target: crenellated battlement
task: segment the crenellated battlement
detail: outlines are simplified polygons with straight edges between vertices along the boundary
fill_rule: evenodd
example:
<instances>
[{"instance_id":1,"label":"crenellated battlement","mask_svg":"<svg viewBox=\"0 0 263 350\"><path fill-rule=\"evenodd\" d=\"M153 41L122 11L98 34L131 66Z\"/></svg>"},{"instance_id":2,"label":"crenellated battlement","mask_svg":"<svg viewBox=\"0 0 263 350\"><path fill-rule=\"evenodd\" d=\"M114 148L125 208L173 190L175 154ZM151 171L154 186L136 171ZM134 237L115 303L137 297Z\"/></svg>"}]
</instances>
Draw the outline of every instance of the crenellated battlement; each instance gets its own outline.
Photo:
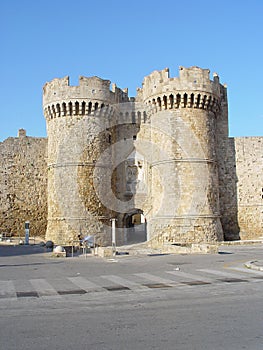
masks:
<instances>
[{"instance_id":1,"label":"crenellated battlement","mask_svg":"<svg viewBox=\"0 0 263 350\"><path fill-rule=\"evenodd\" d=\"M128 90L117 88L116 84L112 84L112 89L109 88L111 83L109 80L105 80L98 77L88 77L80 76L78 86L71 86L69 83L69 78L67 75L66 77L53 79L52 81L45 84L43 88L43 108L46 117L54 118L59 116L76 115L82 115L89 114L93 111L108 105L128 101Z\"/></svg>"},{"instance_id":2,"label":"crenellated battlement","mask_svg":"<svg viewBox=\"0 0 263 350\"><path fill-rule=\"evenodd\" d=\"M193 105L198 108L201 106L207 106L209 101L220 100L220 89L221 85L219 82L219 76L215 73L212 81L209 76L211 70L194 67L187 68L183 67L179 67L179 77L170 78L168 67L160 71L153 71L150 75L145 77L141 88L137 88L137 100L147 102L160 99L165 101L165 96L168 101L175 101L174 106L188 107ZM190 98L186 98L186 96L191 96Z\"/></svg>"},{"instance_id":3,"label":"crenellated battlement","mask_svg":"<svg viewBox=\"0 0 263 350\"><path fill-rule=\"evenodd\" d=\"M136 103L143 103L149 112L154 113L163 110L170 110L182 108L193 108L207 110L216 113L220 110L222 100L226 99L226 88L220 84L218 75L214 72L213 80L210 80L210 70L197 67L186 68L181 66L179 69L179 77L170 77L168 68L158 71L157 70L145 77L141 88L137 89ZM58 117L69 116L100 115L101 112L111 115L109 106L116 105L132 101L134 99L128 97L128 89L121 89L107 80L102 79L98 77L88 77L80 76L78 86L71 86L69 83L69 76L59 79L57 78L45 84L43 88L43 104L44 114L47 119L53 119Z\"/></svg>"}]
</instances>

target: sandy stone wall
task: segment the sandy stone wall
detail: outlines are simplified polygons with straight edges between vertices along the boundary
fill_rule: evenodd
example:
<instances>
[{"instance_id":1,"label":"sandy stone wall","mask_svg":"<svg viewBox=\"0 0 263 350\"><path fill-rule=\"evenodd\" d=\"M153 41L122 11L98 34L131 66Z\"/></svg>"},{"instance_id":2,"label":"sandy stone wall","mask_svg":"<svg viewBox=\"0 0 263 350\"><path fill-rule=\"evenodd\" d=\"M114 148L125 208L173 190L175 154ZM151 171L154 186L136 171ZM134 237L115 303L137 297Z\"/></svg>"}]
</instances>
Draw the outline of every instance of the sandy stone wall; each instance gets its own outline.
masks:
<instances>
[{"instance_id":1,"label":"sandy stone wall","mask_svg":"<svg viewBox=\"0 0 263 350\"><path fill-rule=\"evenodd\" d=\"M47 138L40 138L28 137L24 130L20 130L18 138L9 138L0 144L0 232L8 232L23 237L25 233L24 226L25 221L30 221L30 236L40 236L45 238L47 218L47 166L46 162L47 152Z\"/></svg>"},{"instance_id":2,"label":"sandy stone wall","mask_svg":"<svg viewBox=\"0 0 263 350\"><path fill-rule=\"evenodd\" d=\"M263 236L263 158L263 137L242 137L234 139L236 164L237 186L237 199L238 221L240 232L240 238L245 239L258 238Z\"/></svg>"},{"instance_id":3,"label":"sandy stone wall","mask_svg":"<svg viewBox=\"0 0 263 350\"><path fill-rule=\"evenodd\" d=\"M263 204L262 191L263 175L262 171L263 167L263 137L241 137L237 138L229 138L221 142L221 149L226 149L225 158L220 158L219 170L220 174L220 203L221 221L224 228L224 240L251 239L255 239L263 236ZM220 153L220 149L217 151Z\"/></svg>"},{"instance_id":4,"label":"sandy stone wall","mask_svg":"<svg viewBox=\"0 0 263 350\"><path fill-rule=\"evenodd\" d=\"M238 208L237 203L237 191L238 181L236 169L236 163L235 140L232 138L224 138L219 142L219 146L217 150L219 155L219 182L220 198L219 196L221 221L224 233L224 240L235 240L239 239L239 230L237 212ZM224 157L222 157L222 152L224 152Z\"/></svg>"},{"instance_id":5,"label":"sandy stone wall","mask_svg":"<svg viewBox=\"0 0 263 350\"><path fill-rule=\"evenodd\" d=\"M48 224L46 238L52 240L58 244L68 244L73 240L77 240L78 234L87 235L87 234L96 235L98 241L102 227L100 218L105 216L109 210L101 204L94 187L94 171L96 164L108 141L105 132L102 121L93 115L88 118L84 116L78 120L74 120L71 116L47 121L49 138L48 153ZM96 168L100 173L100 168L98 165ZM104 232L106 242L107 233ZM101 181L103 181L103 175L101 175Z\"/></svg>"}]
</instances>

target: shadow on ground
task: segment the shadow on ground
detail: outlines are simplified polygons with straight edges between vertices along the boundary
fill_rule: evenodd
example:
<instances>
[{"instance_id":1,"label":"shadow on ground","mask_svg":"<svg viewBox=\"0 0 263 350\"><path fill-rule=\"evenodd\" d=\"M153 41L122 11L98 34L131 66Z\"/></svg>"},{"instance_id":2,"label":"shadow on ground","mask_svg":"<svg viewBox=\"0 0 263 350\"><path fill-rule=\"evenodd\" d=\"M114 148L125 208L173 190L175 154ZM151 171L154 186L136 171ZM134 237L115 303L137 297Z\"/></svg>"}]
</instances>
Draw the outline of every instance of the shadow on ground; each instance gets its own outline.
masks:
<instances>
[{"instance_id":1,"label":"shadow on ground","mask_svg":"<svg viewBox=\"0 0 263 350\"><path fill-rule=\"evenodd\" d=\"M50 249L49 251L44 247L43 247L36 245L19 245L15 246L7 245L3 245L1 246L0 247L0 258L5 257L15 256L30 255L42 254L48 252L50 252Z\"/></svg>"}]
</instances>

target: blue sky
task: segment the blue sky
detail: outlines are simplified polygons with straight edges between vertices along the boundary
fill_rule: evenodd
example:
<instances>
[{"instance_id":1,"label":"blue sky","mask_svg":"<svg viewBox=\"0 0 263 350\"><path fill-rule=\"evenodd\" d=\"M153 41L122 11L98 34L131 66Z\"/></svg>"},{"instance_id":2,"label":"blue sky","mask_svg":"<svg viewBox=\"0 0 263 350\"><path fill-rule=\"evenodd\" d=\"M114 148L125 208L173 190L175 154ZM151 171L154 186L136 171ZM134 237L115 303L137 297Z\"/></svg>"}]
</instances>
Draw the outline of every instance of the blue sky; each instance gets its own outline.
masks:
<instances>
[{"instance_id":1,"label":"blue sky","mask_svg":"<svg viewBox=\"0 0 263 350\"><path fill-rule=\"evenodd\" d=\"M169 67L171 76L178 76L178 66L209 68L211 72L219 73L221 83L226 83L228 88L230 136L263 136L263 90L262 86L263 40L263 0L222 0L218 1L198 0L170 0L162 1L152 0L130 1L108 0L44 0L0 0L1 57L0 72L1 80L0 89L1 117L0 142L10 136L15 137L19 128L25 128L29 136L46 136L45 122L42 110L42 85L54 78L69 75L71 84L78 85L78 76L98 76L112 81L122 88L128 87L130 96L134 96L144 77L153 71Z\"/></svg>"}]
</instances>

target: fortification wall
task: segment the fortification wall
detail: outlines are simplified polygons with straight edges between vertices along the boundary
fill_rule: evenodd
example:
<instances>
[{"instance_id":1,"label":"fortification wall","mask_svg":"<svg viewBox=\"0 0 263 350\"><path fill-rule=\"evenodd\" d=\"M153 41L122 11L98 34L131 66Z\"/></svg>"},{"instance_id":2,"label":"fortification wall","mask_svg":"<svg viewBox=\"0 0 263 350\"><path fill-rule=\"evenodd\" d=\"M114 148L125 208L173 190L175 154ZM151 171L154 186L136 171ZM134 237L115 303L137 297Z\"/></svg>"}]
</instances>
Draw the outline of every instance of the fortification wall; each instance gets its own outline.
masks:
<instances>
[{"instance_id":1,"label":"fortification wall","mask_svg":"<svg viewBox=\"0 0 263 350\"><path fill-rule=\"evenodd\" d=\"M165 243L214 241L223 239L222 228L225 240L258 238L263 236L263 137L228 138L228 107L226 86L221 85L216 73L211 81L209 69L179 67L179 77L170 78L168 69L153 72L144 79L142 87L138 89L136 99L128 98L128 91L97 77L80 77L78 86L70 86L68 77L52 80L43 87L43 107L47 125L48 139L28 137L22 128L17 138L9 138L0 144L0 231L24 236L24 222L30 221L31 235L40 236L64 244L81 233L97 234L100 245L111 244L110 218L118 217L119 230L117 234L118 245L126 242L121 233L130 212L143 213L147 220L147 238L154 246Z\"/></svg>"},{"instance_id":2,"label":"fortification wall","mask_svg":"<svg viewBox=\"0 0 263 350\"><path fill-rule=\"evenodd\" d=\"M102 198L106 197L110 184L103 183L104 173L97 170L106 166L97 161L107 148L114 150L114 154L109 153L108 162L114 164L126 146L128 154L134 150L141 155L146 168L138 168L135 172L148 180L145 187L150 188L149 194L143 192L135 187L129 210L141 210L148 215L148 239L162 236L161 241L209 241L222 240L222 230L219 217L219 191L217 163L217 118L221 112L222 91L226 94L216 74L210 81L210 71L196 67L186 68L180 66L179 77L170 78L168 69L154 72L145 78L142 87L138 92L135 105L122 111L122 106L129 101L126 90L119 89L114 85L111 92L109 81L94 77L90 78L80 77L79 86L70 86L68 77L54 80L44 86L43 97L43 107L47 123L48 139L48 164L49 168L48 193L49 213L47 237L56 241L75 237L79 232L81 226L94 232L101 229L93 225L94 214L100 217L109 217L109 211L102 204L96 195L94 187L94 169L102 184ZM124 141L122 149L115 149L110 147L112 139L119 140L121 128L117 127L119 136L115 137L113 132L108 139L111 124L126 124L127 135L120 136ZM116 172L116 177L127 175L123 169L130 170L130 165L125 164ZM130 149L127 145L127 138L131 140ZM123 201L121 211L126 206ZM129 129L135 130L129 135ZM140 184L135 178L134 184Z\"/></svg>"},{"instance_id":3,"label":"fortification wall","mask_svg":"<svg viewBox=\"0 0 263 350\"><path fill-rule=\"evenodd\" d=\"M240 230L240 239L255 239L263 236L263 171L262 173L263 165L263 137L240 137L234 138L235 156L235 164L231 166L236 166L237 186L237 204L238 222Z\"/></svg>"},{"instance_id":4,"label":"fortification wall","mask_svg":"<svg viewBox=\"0 0 263 350\"><path fill-rule=\"evenodd\" d=\"M224 240L235 240L239 239L239 228L237 218L237 180L235 162L235 149L233 139L229 137L228 108L227 89L226 85L221 85L220 94L221 107L216 120L216 149L218 166L219 188L219 198L221 221L224 234Z\"/></svg>"},{"instance_id":5,"label":"fortification wall","mask_svg":"<svg viewBox=\"0 0 263 350\"><path fill-rule=\"evenodd\" d=\"M220 198L219 196L220 207L221 221L223 229L224 235L224 240L228 241L235 240L239 240L239 229L237 211L238 211L237 200L237 188L238 182L236 170L236 161L235 140L232 138L223 138L218 141L218 146L217 150L219 157L219 180Z\"/></svg>"},{"instance_id":6,"label":"fortification wall","mask_svg":"<svg viewBox=\"0 0 263 350\"><path fill-rule=\"evenodd\" d=\"M46 162L47 138L36 138L26 136L25 130L20 130L18 138L9 138L0 143L0 231L12 233L18 235L24 236L24 225L25 221L30 221L30 235L45 237L47 218L47 166Z\"/></svg>"}]
</instances>

